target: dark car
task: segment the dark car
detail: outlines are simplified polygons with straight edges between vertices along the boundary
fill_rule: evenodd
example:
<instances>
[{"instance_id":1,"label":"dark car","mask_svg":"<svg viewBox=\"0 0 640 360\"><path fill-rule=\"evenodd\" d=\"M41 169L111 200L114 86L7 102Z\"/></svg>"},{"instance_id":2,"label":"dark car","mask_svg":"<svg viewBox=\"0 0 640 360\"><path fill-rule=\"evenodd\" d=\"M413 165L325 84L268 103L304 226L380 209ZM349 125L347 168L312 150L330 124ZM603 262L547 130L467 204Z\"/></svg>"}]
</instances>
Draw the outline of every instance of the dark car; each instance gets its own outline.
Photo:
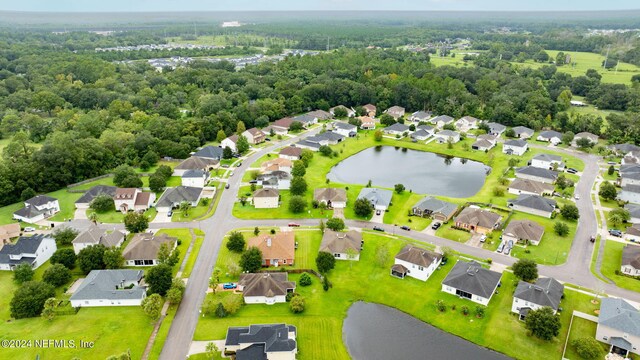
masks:
<instances>
[{"instance_id":1,"label":"dark car","mask_svg":"<svg viewBox=\"0 0 640 360\"><path fill-rule=\"evenodd\" d=\"M610 235L618 237L622 237L623 234L622 231L615 229L610 229L609 232Z\"/></svg>"},{"instance_id":2,"label":"dark car","mask_svg":"<svg viewBox=\"0 0 640 360\"><path fill-rule=\"evenodd\" d=\"M271 139L269 138L265 138L265 141L271 141Z\"/></svg>"},{"instance_id":3,"label":"dark car","mask_svg":"<svg viewBox=\"0 0 640 360\"><path fill-rule=\"evenodd\" d=\"M233 154L233 157L235 158L239 158L242 156L239 154Z\"/></svg>"},{"instance_id":4,"label":"dark car","mask_svg":"<svg viewBox=\"0 0 640 360\"><path fill-rule=\"evenodd\" d=\"M237 167L241 167L242 166L242 162L240 162L235 166Z\"/></svg>"},{"instance_id":5,"label":"dark car","mask_svg":"<svg viewBox=\"0 0 640 360\"><path fill-rule=\"evenodd\" d=\"M437 222L433 224L431 228L434 230L440 229L438 228L441 227L442 224L439 222Z\"/></svg>"},{"instance_id":6,"label":"dark car","mask_svg":"<svg viewBox=\"0 0 640 360\"><path fill-rule=\"evenodd\" d=\"M382 232L386 231L382 228L377 226L374 226L373 229L374 231L378 231Z\"/></svg>"},{"instance_id":7,"label":"dark car","mask_svg":"<svg viewBox=\"0 0 640 360\"><path fill-rule=\"evenodd\" d=\"M411 230L411 228L405 225L406 226L402 226L400 227L402 230L409 231Z\"/></svg>"},{"instance_id":8,"label":"dark car","mask_svg":"<svg viewBox=\"0 0 640 360\"><path fill-rule=\"evenodd\" d=\"M250 180L249 183L252 184L257 184L258 181L256 180Z\"/></svg>"},{"instance_id":9,"label":"dark car","mask_svg":"<svg viewBox=\"0 0 640 360\"><path fill-rule=\"evenodd\" d=\"M578 171L576 169L572 168L569 168L565 171L568 173L572 174L576 174Z\"/></svg>"},{"instance_id":10,"label":"dark car","mask_svg":"<svg viewBox=\"0 0 640 360\"><path fill-rule=\"evenodd\" d=\"M595 243L596 237L595 236L591 236L590 241L591 243Z\"/></svg>"},{"instance_id":11,"label":"dark car","mask_svg":"<svg viewBox=\"0 0 640 360\"><path fill-rule=\"evenodd\" d=\"M230 184L227 183L225 186L225 189L229 189L230 185Z\"/></svg>"}]
</instances>

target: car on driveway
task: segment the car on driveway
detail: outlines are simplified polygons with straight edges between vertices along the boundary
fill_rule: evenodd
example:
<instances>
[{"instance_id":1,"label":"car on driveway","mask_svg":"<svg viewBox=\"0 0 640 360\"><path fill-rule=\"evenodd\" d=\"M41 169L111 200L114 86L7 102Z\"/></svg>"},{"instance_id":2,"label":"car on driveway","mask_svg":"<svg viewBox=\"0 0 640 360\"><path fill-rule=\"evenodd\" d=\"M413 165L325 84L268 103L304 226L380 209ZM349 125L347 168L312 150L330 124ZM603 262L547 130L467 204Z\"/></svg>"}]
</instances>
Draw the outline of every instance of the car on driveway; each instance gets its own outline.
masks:
<instances>
[{"instance_id":1,"label":"car on driveway","mask_svg":"<svg viewBox=\"0 0 640 360\"><path fill-rule=\"evenodd\" d=\"M613 229L609 229L609 231L608 231L610 235L618 237L622 237L623 234L621 230Z\"/></svg>"},{"instance_id":2,"label":"car on driveway","mask_svg":"<svg viewBox=\"0 0 640 360\"><path fill-rule=\"evenodd\" d=\"M259 182L256 180L250 180L249 183L252 184L256 184Z\"/></svg>"},{"instance_id":3,"label":"car on driveway","mask_svg":"<svg viewBox=\"0 0 640 360\"><path fill-rule=\"evenodd\" d=\"M291 223L288 224L289 227L298 227L302 226L300 224L291 222Z\"/></svg>"},{"instance_id":4,"label":"car on driveway","mask_svg":"<svg viewBox=\"0 0 640 360\"><path fill-rule=\"evenodd\" d=\"M411 228L405 225L400 227L402 228L401 229L406 231L410 231L411 229Z\"/></svg>"},{"instance_id":5,"label":"car on driveway","mask_svg":"<svg viewBox=\"0 0 640 360\"><path fill-rule=\"evenodd\" d=\"M496 251L499 253L501 253L504 249L505 244L503 241L498 247Z\"/></svg>"},{"instance_id":6,"label":"car on driveway","mask_svg":"<svg viewBox=\"0 0 640 360\"><path fill-rule=\"evenodd\" d=\"M578 171L576 169L572 168L569 168L565 171L568 173L572 174L576 174Z\"/></svg>"},{"instance_id":7,"label":"car on driveway","mask_svg":"<svg viewBox=\"0 0 640 360\"><path fill-rule=\"evenodd\" d=\"M376 210L376 215L380 215L381 214L381 210Z\"/></svg>"},{"instance_id":8,"label":"car on driveway","mask_svg":"<svg viewBox=\"0 0 640 360\"><path fill-rule=\"evenodd\" d=\"M481 235L480 239L478 240L482 243L483 243L485 242L487 237L485 236L487 235Z\"/></svg>"},{"instance_id":9,"label":"car on driveway","mask_svg":"<svg viewBox=\"0 0 640 360\"><path fill-rule=\"evenodd\" d=\"M229 189L230 188L230 184L227 183L225 186L225 189Z\"/></svg>"},{"instance_id":10,"label":"car on driveway","mask_svg":"<svg viewBox=\"0 0 640 360\"><path fill-rule=\"evenodd\" d=\"M34 232L36 229L33 227L25 227L24 230L26 232Z\"/></svg>"},{"instance_id":11,"label":"car on driveway","mask_svg":"<svg viewBox=\"0 0 640 360\"><path fill-rule=\"evenodd\" d=\"M382 228L377 226L374 226L373 229L374 231L378 231L382 232L386 231Z\"/></svg>"},{"instance_id":12,"label":"car on driveway","mask_svg":"<svg viewBox=\"0 0 640 360\"><path fill-rule=\"evenodd\" d=\"M237 285L234 283L224 283L223 285L223 289L236 289Z\"/></svg>"},{"instance_id":13,"label":"car on driveway","mask_svg":"<svg viewBox=\"0 0 640 360\"><path fill-rule=\"evenodd\" d=\"M171 211L170 209L167 213L167 216L170 217L173 215L172 209Z\"/></svg>"},{"instance_id":14,"label":"car on driveway","mask_svg":"<svg viewBox=\"0 0 640 360\"><path fill-rule=\"evenodd\" d=\"M440 229L438 228L441 227L442 224L439 222L437 222L433 224L431 228L434 230Z\"/></svg>"}]
</instances>

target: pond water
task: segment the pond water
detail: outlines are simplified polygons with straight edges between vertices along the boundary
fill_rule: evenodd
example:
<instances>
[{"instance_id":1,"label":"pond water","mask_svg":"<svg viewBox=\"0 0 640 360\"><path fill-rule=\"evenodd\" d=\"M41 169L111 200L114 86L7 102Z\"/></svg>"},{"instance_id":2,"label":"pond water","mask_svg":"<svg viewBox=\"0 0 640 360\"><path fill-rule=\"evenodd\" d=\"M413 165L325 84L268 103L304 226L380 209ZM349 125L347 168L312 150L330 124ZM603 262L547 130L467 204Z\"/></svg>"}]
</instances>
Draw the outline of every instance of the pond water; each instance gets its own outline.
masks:
<instances>
[{"instance_id":1,"label":"pond water","mask_svg":"<svg viewBox=\"0 0 640 360\"><path fill-rule=\"evenodd\" d=\"M456 336L445 332L393 308L377 304L362 302L356 302L349 309L343 327L343 340L352 359L357 360L419 359L463 359L486 360L506 360L511 358L504 355L482 347Z\"/></svg>"},{"instance_id":2,"label":"pond water","mask_svg":"<svg viewBox=\"0 0 640 360\"><path fill-rule=\"evenodd\" d=\"M388 146L378 146L366 149L343 160L333 167L327 176L332 182L366 185L370 179L374 186L393 188L395 184L403 184L407 190L411 190L415 193L435 195L458 198L465 198L473 196L480 190L491 168L479 162L461 158L449 157L433 153Z\"/></svg>"}]
</instances>

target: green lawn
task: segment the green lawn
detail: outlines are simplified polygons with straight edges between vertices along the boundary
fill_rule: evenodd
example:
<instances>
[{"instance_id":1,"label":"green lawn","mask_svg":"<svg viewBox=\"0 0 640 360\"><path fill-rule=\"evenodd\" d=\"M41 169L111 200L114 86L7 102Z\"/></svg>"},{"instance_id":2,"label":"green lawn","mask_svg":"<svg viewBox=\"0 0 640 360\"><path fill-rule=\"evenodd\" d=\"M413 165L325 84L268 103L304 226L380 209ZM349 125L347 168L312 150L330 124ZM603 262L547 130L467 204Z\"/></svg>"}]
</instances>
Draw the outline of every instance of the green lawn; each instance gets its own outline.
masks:
<instances>
[{"instance_id":1,"label":"green lawn","mask_svg":"<svg viewBox=\"0 0 640 360\"><path fill-rule=\"evenodd\" d=\"M206 214L210 204L211 199L207 198L208 199L201 199L197 207L192 207L189 211L187 216L184 216L183 212L177 209L173 211L172 220L174 222L186 222L191 221L195 219L203 217Z\"/></svg>"},{"instance_id":2,"label":"green lawn","mask_svg":"<svg viewBox=\"0 0 640 360\"><path fill-rule=\"evenodd\" d=\"M167 314L162 323L159 329L152 347L149 357L151 359L158 359L160 355L165 342L176 312L177 310L177 305L170 305L167 311Z\"/></svg>"},{"instance_id":3,"label":"green lawn","mask_svg":"<svg viewBox=\"0 0 640 360\"><path fill-rule=\"evenodd\" d=\"M183 228L181 229L160 229L156 234L166 234L166 235L178 238L180 241L180 245L178 245L177 249L180 253L179 261L173 269L173 275L175 276L178 271L187 251L187 250L192 239L192 237L189 229Z\"/></svg>"},{"instance_id":4,"label":"green lawn","mask_svg":"<svg viewBox=\"0 0 640 360\"><path fill-rule=\"evenodd\" d=\"M202 236L197 236L190 254L182 274L182 278L188 278L190 275L198 255L201 246L204 239L204 237Z\"/></svg>"},{"instance_id":5,"label":"green lawn","mask_svg":"<svg viewBox=\"0 0 640 360\"><path fill-rule=\"evenodd\" d=\"M408 226L413 230L422 231L431 223L431 219L417 216L409 215L411 212L414 205L423 198L423 195L415 194L405 191L401 194L393 193L392 204L384 216L384 222L388 224L396 224L400 226L404 225Z\"/></svg>"},{"instance_id":6,"label":"green lawn","mask_svg":"<svg viewBox=\"0 0 640 360\"><path fill-rule=\"evenodd\" d=\"M98 222L105 223L122 223L125 215L126 214L115 210L104 213L97 213ZM149 208L144 213L149 219L150 222L156 217L157 211L155 208ZM95 212L89 208L86 212L88 216Z\"/></svg>"},{"instance_id":7,"label":"green lawn","mask_svg":"<svg viewBox=\"0 0 640 360\"><path fill-rule=\"evenodd\" d=\"M613 281L617 286L634 291L640 291L640 279L625 276L616 274L616 271L620 271L622 256L622 250L625 244L615 241L610 240L605 242L605 247L601 269L602 274Z\"/></svg>"},{"instance_id":8,"label":"green lawn","mask_svg":"<svg viewBox=\"0 0 640 360\"><path fill-rule=\"evenodd\" d=\"M260 167L264 162L278 158L278 154L276 153L267 153L251 164L250 168L260 168Z\"/></svg>"},{"instance_id":9,"label":"green lawn","mask_svg":"<svg viewBox=\"0 0 640 360\"><path fill-rule=\"evenodd\" d=\"M444 330L481 345L520 359L540 359L561 354L567 334L572 309L593 313L596 307L589 302L590 297L567 289L561 306L566 310L561 314L562 329L559 337L549 342L541 341L529 336L522 323L510 310L516 282L512 274L504 273L499 294L494 295L483 319L462 315L460 309L464 304L474 311L476 304L442 292L440 284L455 262L454 258L426 282L409 278L402 280L389 276L389 268L393 262L393 256L405 245L404 241L387 236L366 232L364 236L365 247L358 262L337 261L336 267L328 274L333 286L327 294L322 290L320 282L316 277L311 286L296 289L306 300L306 308L303 314L291 314L287 304L263 305L245 305L234 315L221 319L209 315L200 319L193 340L223 339L229 326L240 326L252 324L281 322L296 325L298 330L299 359L350 359L342 340L342 322L351 303L360 300L378 303L394 307ZM374 259L377 246L387 245L389 255L384 266L376 265ZM449 309L443 313L437 312L435 302L440 299L444 301ZM224 269L228 257L221 250L217 266ZM229 295L229 292L206 295L211 299L216 300ZM310 249L310 257L315 257L317 249ZM290 274L290 280L297 280L299 275ZM374 286L362 286L370 283Z\"/></svg>"},{"instance_id":10,"label":"green lawn","mask_svg":"<svg viewBox=\"0 0 640 360\"><path fill-rule=\"evenodd\" d=\"M597 323L589 320L577 317L574 317L571 327L571 331L569 335L569 342L567 346L565 354L565 358L572 360L577 359L583 359L575 352L575 348L571 346L571 342L576 339L588 337L593 339L596 335ZM603 354L607 353L611 346L600 342L602 346Z\"/></svg>"},{"instance_id":11,"label":"green lawn","mask_svg":"<svg viewBox=\"0 0 640 360\"><path fill-rule=\"evenodd\" d=\"M555 265L564 263L568 255L575 233L577 226L577 222L566 221L559 216L554 219L550 219L534 215L517 212L515 212L510 221L517 220L531 220L541 225L545 228L545 232L539 245L535 246L531 245L526 247L520 246L515 246L512 251L512 256L535 260L538 264L551 265ZM569 227L569 234L563 237L558 236L554 231L554 224L559 221L566 223ZM575 241L588 241L588 239L579 239ZM529 253L525 252L529 249Z\"/></svg>"}]
</instances>

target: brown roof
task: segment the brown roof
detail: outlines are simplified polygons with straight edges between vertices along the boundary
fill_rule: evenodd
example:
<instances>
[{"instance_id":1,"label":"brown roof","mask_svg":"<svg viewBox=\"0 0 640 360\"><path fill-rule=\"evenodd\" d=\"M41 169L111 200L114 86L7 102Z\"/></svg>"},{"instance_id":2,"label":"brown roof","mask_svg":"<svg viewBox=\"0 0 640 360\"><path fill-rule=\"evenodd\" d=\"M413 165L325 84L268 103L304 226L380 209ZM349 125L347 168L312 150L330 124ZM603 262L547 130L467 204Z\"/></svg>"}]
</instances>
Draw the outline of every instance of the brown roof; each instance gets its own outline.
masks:
<instances>
[{"instance_id":1,"label":"brown roof","mask_svg":"<svg viewBox=\"0 0 640 360\"><path fill-rule=\"evenodd\" d=\"M288 147L282 148L279 153L281 155L291 156L300 157L302 152L302 148L294 147L290 146Z\"/></svg>"},{"instance_id":2,"label":"brown roof","mask_svg":"<svg viewBox=\"0 0 640 360\"><path fill-rule=\"evenodd\" d=\"M375 124L375 120L373 118L366 116L360 116L362 117L358 117L358 118L364 126L365 123L366 124Z\"/></svg>"},{"instance_id":3,"label":"brown roof","mask_svg":"<svg viewBox=\"0 0 640 360\"><path fill-rule=\"evenodd\" d=\"M265 296L269 297L286 295L288 289L295 289L296 285L295 282L288 281L288 274L285 272L280 272L276 273L255 273L241 274L238 282L240 286L243 286L243 296Z\"/></svg>"},{"instance_id":4,"label":"brown roof","mask_svg":"<svg viewBox=\"0 0 640 360\"><path fill-rule=\"evenodd\" d=\"M635 224L632 226L627 228L626 230L626 234L634 236L640 236L640 224Z\"/></svg>"},{"instance_id":5,"label":"brown roof","mask_svg":"<svg viewBox=\"0 0 640 360\"><path fill-rule=\"evenodd\" d=\"M134 199L135 195L135 194L138 189L134 188L117 188L114 197L115 200L125 200Z\"/></svg>"},{"instance_id":6,"label":"brown roof","mask_svg":"<svg viewBox=\"0 0 640 360\"><path fill-rule=\"evenodd\" d=\"M21 228L19 223L11 223L13 224L9 224L1 226L0 227L0 241L2 240L6 240L14 237L18 237L20 234ZM1 248L1 243L0 246Z\"/></svg>"},{"instance_id":7,"label":"brown roof","mask_svg":"<svg viewBox=\"0 0 640 360\"><path fill-rule=\"evenodd\" d=\"M295 255L295 237L293 231L287 231L274 234L266 233L249 239L247 243L247 247L256 247L261 250L264 259L294 259Z\"/></svg>"},{"instance_id":8,"label":"brown roof","mask_svg":"<svg viewBox=\"0 0 640 360\"><path fill-rule=\"evenodd\" d=\"M367 111L376 111L376 109L377 109L375 105L371 104L367 104L362 107Z\"/></svg>"},{"instance_id":9,"label":"brown roof","mask_svg":"<svg viewBox=\"0 0 640 360\"><path fill-rule=\"evenodd\" d=\"M135 200L135 205L145 205L145 206L149 204L150 200L151 193L149 192L139 192Z\"/></svg>"},{"instance_id":10,"label":"brown roof","mask_svg":"<svg viewBox=\"0 0 640 360\"><path fill-rule=\"evenodd\" d=\"M193 156L185 160L175 167L175 169L185 170L189 170L206 169L210 166L213 166L219 163L219 161L211 159L203 158Z\"/></svg>"},{"instance_id":11,"label":"brown roof","mask_svg":"<svg viewBox=\"0 0 640 360\"><path fill-rule=\"evenodd\" d=\"M289 128L294 121L292 118L287 117L275 121L273 124L273 126L283 127L284 128L289 129Z\"/></svg>"},{"instance_id":12,"label":"brown roof","mask_svg":"<svg viewBox=\"0 0 640 360\"><path fill-rule=\"evenodd\" d=\"M275 159L268 161L264 162L261 166L264 170L265 169L273 171L279 170L280 167L292 167L293 163L291 160L283 158L275 158Z\"/></svg>"},{"instance_id":13,"label":"brown roof","mask_svg":"<svg viewBox=\"0 0 640 360\"><path fill-rule=\"evenodd\" d=\"M314 200L329 202L327 201L336 202L347 202L347 195L345 189L335 188L318 188L314 190Z\"/></svg>"},{"instance_id":14,"label":"brown roof","mask_svg":"<svg viewBox=\"0 0 640 360\"><path fill-rule=\"evenodd\" d=\"M490 211L476 208L467 207L455 218L455 222L477 226L479 226L490 229L494 228L499 222L501 216L497 214Z\"/></svg>"},{"instance_id":15,"label":"brown roof","mask_svg":"<svg viewBox=\"0 0 640 360\"><path fill-rule=\"evenodd\" d=\"M255 191L253 195L254 198L266 198L279 197L279 192L277 189L267 188L263 188Z\"/></svg>"},{"instance_id":16,"label":"brown roof","mask_svg":"<svg viewBox=\"0 0 640 360\"><path fill-rule=\"evenodd\" d=\"M438 261L442 258L441 254L424 249L412 246L413 245L407 245L394 257L397 259L421 266L427 267L431 265L433 262Z\"/></svg>"},{"instance_id":17,"label":"brown roof","mask_svg":"<svg viewBox=\"0 0 640 360\"><path fill-rule=\"evenodd\" d=\"M254 127L247 130L245 130L251 134L251 135L256 136L264 135L264 133L260 130Z\"/></svg>"},{"instance_id":18,"label":"brown roof","mask_svg":"<svg viewBox=\"0 0 640 360\"><path fill-rule=\"evenodd\" d=\"M229 136L227 139L231 140L233 143L237 143L237 142L239 138L240 137L236 134Z\"/></svg>"},{"instance_id":19,"label":"brown roof","mask_svg":"<svg viewBox=\"0 0 640 360\"><path fill-rule=\"evenodd\" d=\"M504 230L503 233L514 237L521 240L540 241L545 231L544 227L540 225L535 222L528 220L515 220L510 222Z\"/></svg>"},{"instance_id":20,"label":"brown roof","mask_svg":"<svg viewBox=\"0 0 640 360\"><path fill-rule=\"evenodd\" d=\"M356 253L360 253L362 244L362 234L354 230L347 232L337 232L330 230L325 230L320 247L320 251L323 251L331 253L346 253L348 249L353 249Z\"/></svg>"},{"instance_id":21,"label":"brown roof","mask_svg":"<svg viewBox=\"0 0 640 360\"><path fill-rule=\"evenodd\" d=\"M134 236L126 247L123 252L123 257L127 260L150 260L157 259L158 252L161 245L166 243L170 249L173 249L177 240L175 237L170 237L166 234L156 235L149 233L139 233Z\"/></svg>"},{"instance_id":22,"label":"brown roof","mask_svg":"<svg viewBox=\"0 0 640 360\"><path fill-rule=\"evenodd\" d=\"M640 247L633 245L627 245L623 248L622 257L622 266L627 266L627 265L631 266L636 269L640 269Z\"/></svg>"},{"instance_id":23,"label":"brown roof","mask_svg":"<svg viewBox=\"0 0 640 360\"><path fill-rule=\"evenodd\" d=\"M509 188L539 194L551 192L556 188L552 184L548 184L528 179L516 178L509 186Z\"/></svg>"}]
</instances>

